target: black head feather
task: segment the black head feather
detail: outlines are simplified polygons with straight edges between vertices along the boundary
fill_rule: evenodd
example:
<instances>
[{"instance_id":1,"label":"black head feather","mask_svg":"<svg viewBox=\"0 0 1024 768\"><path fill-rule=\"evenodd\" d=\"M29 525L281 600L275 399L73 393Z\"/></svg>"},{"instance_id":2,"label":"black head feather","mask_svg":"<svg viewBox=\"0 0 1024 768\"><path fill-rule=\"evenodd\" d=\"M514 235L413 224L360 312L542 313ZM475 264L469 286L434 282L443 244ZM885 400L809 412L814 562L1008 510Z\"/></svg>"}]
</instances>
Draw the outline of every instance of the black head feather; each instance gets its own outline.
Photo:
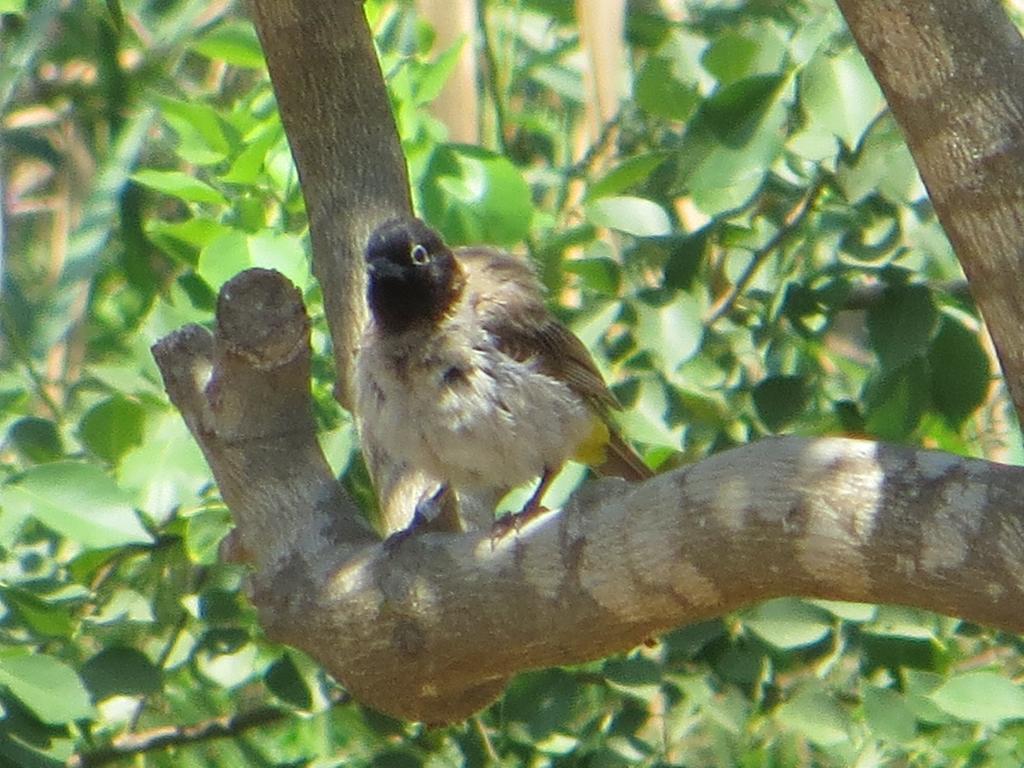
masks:
<instances>
[{"instance_id":1,"label":"black head feather","mask_svg":"<svg viewBox=\"0 0 1024 768\"><path fill-rule=\"evenodd\" d=\"M375 320L384 330L395 333L434 322L443 317L460 293L462 276L454 256L438 234L419 219L400 219L386 222L373 232L367 244L366 255L368 274L368 303Z\"/></svg>"}]
</instances>

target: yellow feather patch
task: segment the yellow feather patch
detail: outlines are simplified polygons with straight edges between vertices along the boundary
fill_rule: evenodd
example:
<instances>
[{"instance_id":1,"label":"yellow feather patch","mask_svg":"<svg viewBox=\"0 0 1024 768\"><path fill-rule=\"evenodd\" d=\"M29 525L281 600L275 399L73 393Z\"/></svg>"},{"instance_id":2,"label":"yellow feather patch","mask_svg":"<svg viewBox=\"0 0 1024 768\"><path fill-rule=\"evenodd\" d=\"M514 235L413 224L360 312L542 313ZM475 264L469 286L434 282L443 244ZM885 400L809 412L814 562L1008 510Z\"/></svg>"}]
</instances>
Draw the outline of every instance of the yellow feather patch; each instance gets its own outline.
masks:
<instances>
[{"instance_id":1,"label":"yellow feather patch","mask_svg":"<svg viewBox=\"0 0 1024 768\"><path fill-rule=\"evenodd\" d=\"M595 414L592 421L591 431L577 447L573 455L575 461L592 466L598 466L604 463L606 459L606 448L610 440L610 434L609 429L602 419Z\"/></svg>"}]
</instances>

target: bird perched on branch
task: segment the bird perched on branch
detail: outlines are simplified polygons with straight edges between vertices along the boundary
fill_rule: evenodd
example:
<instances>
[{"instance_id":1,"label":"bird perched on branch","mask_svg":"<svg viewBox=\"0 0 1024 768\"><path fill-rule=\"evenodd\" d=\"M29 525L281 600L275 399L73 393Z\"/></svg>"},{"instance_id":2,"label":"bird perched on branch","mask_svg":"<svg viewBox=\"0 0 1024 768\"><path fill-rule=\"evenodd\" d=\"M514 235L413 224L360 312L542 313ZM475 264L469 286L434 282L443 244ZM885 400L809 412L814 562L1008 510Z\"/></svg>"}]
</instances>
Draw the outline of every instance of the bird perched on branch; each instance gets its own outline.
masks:
<instances>
[{"instance_id":1,"label":"bird perched on branch","mask_svg":"<svg viewBox=\"0 0 1024 768\"><path fill-rule=\"evenodd\" d=\"M436 232L416 218L386 222L373 233L367 244L368 298L371 319L360 346L356 364L357 406L366 438L455 491L493 491L499 494L539 476L538 487L523 510L524 516L539 511L547 487L568 459L591 465L598 473L637 481L651 476L651 471L609 423L609 412L619 407L583 343L554 317L544 302L543 290L529 264L498 249L479 246L450 249Z\"/></svg>"}]
</instances>

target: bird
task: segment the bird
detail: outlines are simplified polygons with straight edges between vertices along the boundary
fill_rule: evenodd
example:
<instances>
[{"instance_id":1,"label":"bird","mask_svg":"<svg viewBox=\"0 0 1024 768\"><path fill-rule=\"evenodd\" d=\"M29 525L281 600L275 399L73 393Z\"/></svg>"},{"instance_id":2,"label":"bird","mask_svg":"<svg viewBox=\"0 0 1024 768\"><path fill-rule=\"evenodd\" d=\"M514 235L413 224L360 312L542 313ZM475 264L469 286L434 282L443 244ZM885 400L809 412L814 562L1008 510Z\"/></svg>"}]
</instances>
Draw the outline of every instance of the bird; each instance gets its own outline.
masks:
<instances>
[{"instance_id":1,"label":"bird","mask_svg":"<svg viewBox=\"0 0 1024 768\"><path fill-rule=\"evenodd\" d=\"M541 511L544 492L569 459L590 465L596 472L638 482L654 474L612 425L608 415L620 407L584 344L548 308L540 281L527 261L490 246L449 247L435 230L416 217L388 220L373 231L366 248L368 322L357 349L355 365L356 406L363 435L394 456L438 481L443 491L493 493L495 502L510 489L539 477L537 488L515 518L520 522Z\"/></svg>"}]
</instances>

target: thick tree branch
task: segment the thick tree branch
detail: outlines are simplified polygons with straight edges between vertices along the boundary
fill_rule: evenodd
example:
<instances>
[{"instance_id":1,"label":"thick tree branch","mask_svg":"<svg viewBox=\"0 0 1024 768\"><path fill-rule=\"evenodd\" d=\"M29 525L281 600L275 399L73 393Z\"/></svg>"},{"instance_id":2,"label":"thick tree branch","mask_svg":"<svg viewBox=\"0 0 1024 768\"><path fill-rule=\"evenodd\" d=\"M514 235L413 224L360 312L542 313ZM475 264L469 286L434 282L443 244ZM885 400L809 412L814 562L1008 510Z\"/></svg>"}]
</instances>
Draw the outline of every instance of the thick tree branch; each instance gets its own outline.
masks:
<instances>
[{"instance_id":1,"label":"thick tree branch","mask_svg":"<svg viewBox=\"0 0 1024 768\"><path fill-rule=\"evenodd\" d=\"M1019 418L1024 419L1024 347L1021 343L1020 319L1024 316L1024 187L1021 183L1024 149L1024 41L1000 3L983 0L837 0L849 26L883 90L891 110L902 129L941 222L970 281L972 291L991 333Z\"/></svg>"},{"instance_id":2,"label":"thick tree branch","mask_svg":"<svg viewBox=\"0 0 1024 768\"><path fill-rule=\"evenodd\" d=\"M497 543L486 533L417 535L386 548L371 534L332 476L316 441L310 414L308 322L297 293L276 273L253 270L230 281L221 292L215 336L190 326L164 340L154 349L169 393L199 442L238 524L238 551L253 564L252 597L268 634L305 650L321 661L361 701L395 715L437 723L462 718L489 702L518 670L591 659L624 649L664 630L775 595L797 595L910 604L1013 630L1023 631L1024 470L934 453L848 440L777 439L739 448L634 487L616 480L591 483L562 512L547 514ZM1019 408L1024 400L1024 353L1010 342L1024 303L1016 257L1021 253L1020 94L1005 90L1019 81L1020 42L988 5L916 0L839 0L906 131L942 218L953 239L1000 350ZM315 3L310 0L254 0L254 12L307 198L314 252L334 339L341 402L350 402L351 359L363 321L361 243L379 219L409 210L407 189L380 74L358 2ZM367 448L388 513L389 529L411 510L410 474Z\"/></svg>"},{"instance_id":3,"label":"thick tree branch","mask_svg":"<svg viewBox=\"0 0 1024 768\"><path fill-rule=\"evenodd\" d=\"M335 346L338 400L347 408L352 404L351 381L352 356L365 319L364 277L361 253L371 231L382 221L412 211L407 176L387 93L361 3L354 0L330 3L307 0L252 0L250 6L267 62L283 122L299 174L310 223L315 273L323 289L325 308Z\"/></svg>"},{"instance_id":4,"label":"thick tree branch","mask_svg":"<svg viewBox=\"0 0 1024 768\"><path fill-rule=\"evenodd\" d=\"M387 548L347 522L344 499L319 452L308 413L309 394L292 383L308 377L307 325L295 291L276 273L253 269L225 285L219 304L217 331L213 341L193 326L163 341L155 351L168 390L199 441L238 523L243 547L254 564L252 597L268 635L301 648L320 660L358 700L394 715L436 723L463 718L497 696L508 677L523 669L578 662L629 648L664 630L778 595L798 595L913 605L1016 631L1024 630L1024 520L1018 500L1024 495L1024 469L854 440L782 438L739 448L635 486L614 479L590 483L561 513L551 513L497 543L487 533L423 534ZM198 378L210 364L213 372L204 388Z\"/></svg>"},{"instance_id":5,"label":"thick tree branch","mask_svg":"<svg viewBox=\"0 0 1024 768\"><path fill-rule=\"evenodd\" d=\"M309 216L314 272L322 288L337 374L335 393L342 406L352 408L352 361L365 321L363 249L371 231L386 219L410 215L412 208L405 164L380 67L360 1L348 0L324 3L317 0L251 0L252 17L263 47L282 118L297 167ZM382 530L395 531L407 525L415 504L432 482L396 462L376 446L364 445L364 453L379 496Z\"/></svg>"}]
</instances>

